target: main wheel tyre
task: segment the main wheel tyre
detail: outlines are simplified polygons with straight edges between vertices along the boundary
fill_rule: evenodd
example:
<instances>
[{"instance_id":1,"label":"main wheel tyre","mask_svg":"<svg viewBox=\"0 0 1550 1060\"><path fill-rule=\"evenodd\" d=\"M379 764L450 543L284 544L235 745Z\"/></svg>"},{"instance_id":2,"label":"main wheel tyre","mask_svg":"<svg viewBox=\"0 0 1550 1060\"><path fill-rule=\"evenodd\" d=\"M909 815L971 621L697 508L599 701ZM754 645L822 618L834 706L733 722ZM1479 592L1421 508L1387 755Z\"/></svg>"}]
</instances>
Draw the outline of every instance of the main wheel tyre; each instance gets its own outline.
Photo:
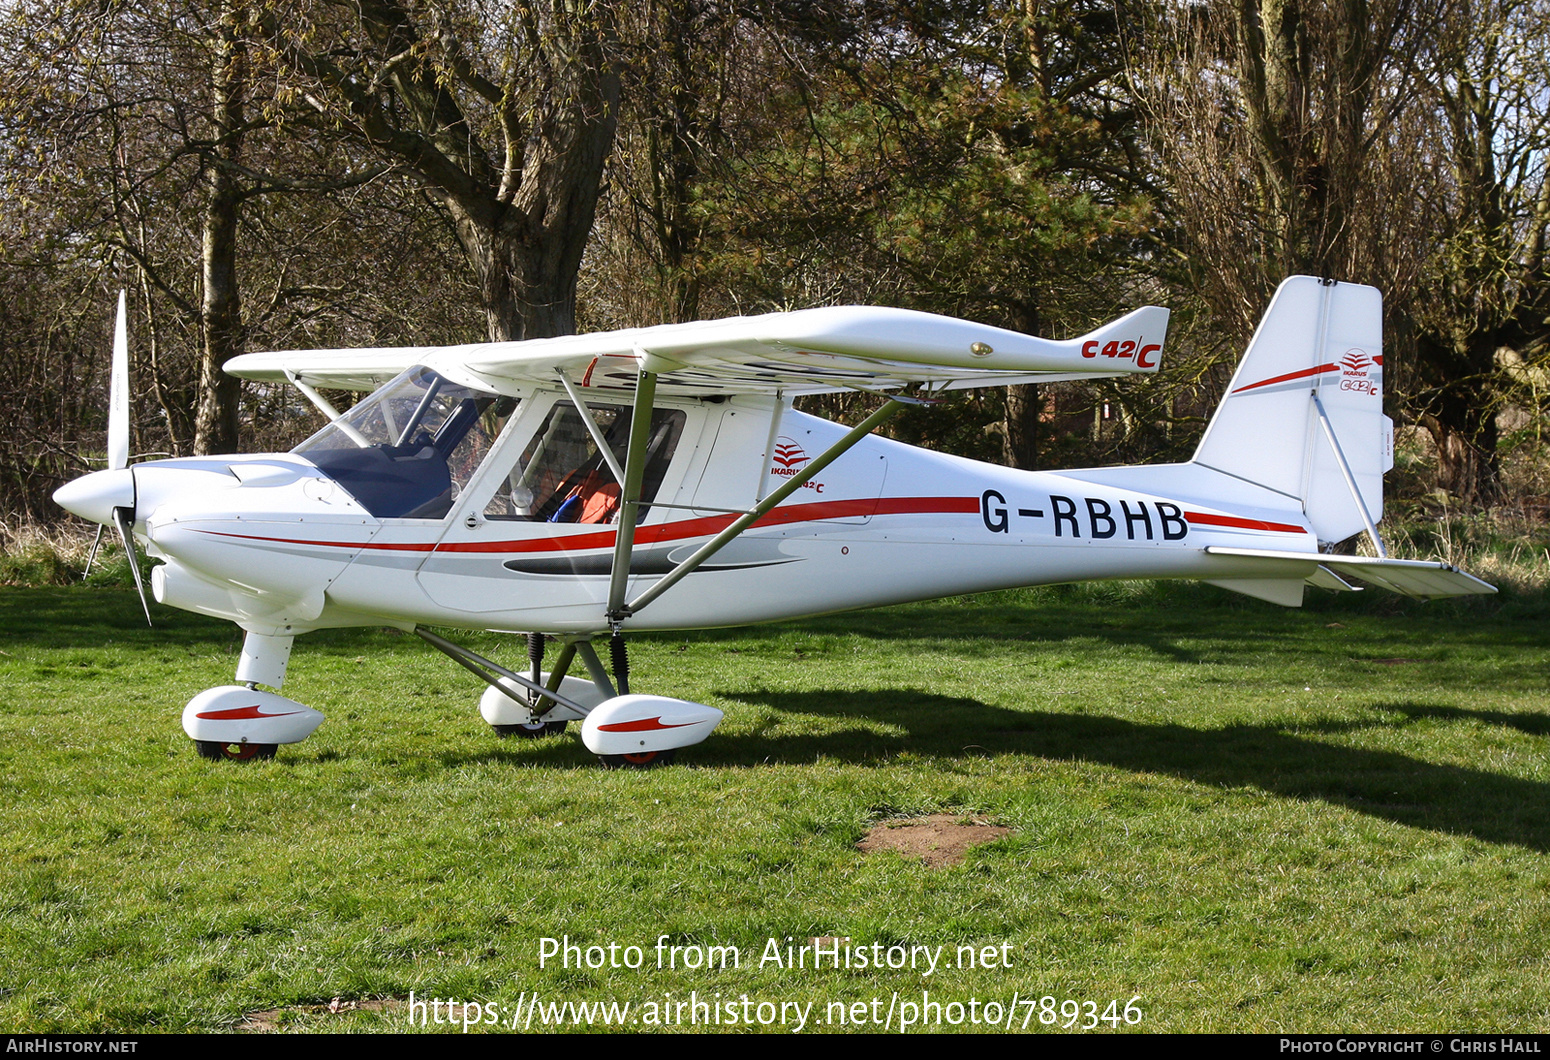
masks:
<instances>
[{"instance_id":1,"label":"main wheel tyre","mask_svg":"<svg viewBox=\"0 0 1550 1060\"><path fill-rule=\"evenodd\" d=\"M506 725L493 725L492 728L499 738L513 737L530 739L565 732L569 722L564 720L546 722L536 722Z\"/></svg>"},{"instance_id":2,"label":"main wheel tyre","mask_svg":"<svg viewBox=\"0 0 1550 1060\"><path fill-rule=\"evenodd\" d=\"M197 751L201 756L211 760L245 761L259 759L273 759L277 752L277 744L227 743L211 741L195 741Z\"/></svg>"},{"instance_id":3,"label":"main wheel tyre","mask_svg":"<svg viewBox=\"0 0 1550 1060\"><path fill-rule=\"evenodd\" d=\"M599 759L604 769L612 770L619 769L647 770L670 764L675 760L676 748L662 751L646 752L634 754L610 755L598 755Z\"/></svg>"}]
</instances>

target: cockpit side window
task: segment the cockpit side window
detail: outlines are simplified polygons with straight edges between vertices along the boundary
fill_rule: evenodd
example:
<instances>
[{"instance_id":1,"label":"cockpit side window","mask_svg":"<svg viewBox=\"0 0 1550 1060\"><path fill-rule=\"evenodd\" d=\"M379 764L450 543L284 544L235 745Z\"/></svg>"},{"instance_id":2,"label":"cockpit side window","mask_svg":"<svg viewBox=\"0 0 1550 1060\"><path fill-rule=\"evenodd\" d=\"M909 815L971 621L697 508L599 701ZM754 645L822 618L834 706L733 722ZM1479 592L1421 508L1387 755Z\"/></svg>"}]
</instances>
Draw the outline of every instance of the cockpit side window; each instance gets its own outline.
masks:
<instances>
[{"instance_id":1,"label":"cockpit side window","mask_svg":"<svg viewBox=\"0 0 1550 1060\"><path fill-rule=\"evenodd\" d=\"M439 519L445 516L489 450L500 429L517 408L517 400L458 385L425 367L415 367L400 375L295 449L342 486L377 518Z\"/></svg>"},{"instance_id":2,"label":"cockpit side window","mask_svg":"<svg viewBox=\"0 0 1550 1060\"><path fill-rule=\"evenodd\" d=\"M574 404L558 401L506 476L484 512L486 519L605 524L616 521L620 499L620 486ZM686 417L682 410L660 408L653 410L641 495L644 502L655 498L682 433ZM633 410L628 406L590 404L586 405L620 467L625 465Z\"/></svg>"}]
</instances>

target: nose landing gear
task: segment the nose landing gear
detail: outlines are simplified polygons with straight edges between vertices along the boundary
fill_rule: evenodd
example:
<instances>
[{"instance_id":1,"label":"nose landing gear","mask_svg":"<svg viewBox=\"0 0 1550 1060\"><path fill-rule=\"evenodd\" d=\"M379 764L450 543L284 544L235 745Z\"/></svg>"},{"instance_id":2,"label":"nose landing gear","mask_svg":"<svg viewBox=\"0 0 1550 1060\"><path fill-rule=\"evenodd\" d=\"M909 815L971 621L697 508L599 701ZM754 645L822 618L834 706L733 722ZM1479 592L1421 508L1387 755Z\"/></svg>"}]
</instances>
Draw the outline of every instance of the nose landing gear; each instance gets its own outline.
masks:
<instances>
[{"instance_id":1,"label":"nose landing gear","mask_svg":"<svg viewBox=\"0 0 1550 1060\"><path fill-rule=\"evenodd\" d=\"M197 751L200 756L215 761L240 761L273 759L276 755L278 744L237 743L224 743L212 741L195 741Z\"/></svg>"}]
</instances>

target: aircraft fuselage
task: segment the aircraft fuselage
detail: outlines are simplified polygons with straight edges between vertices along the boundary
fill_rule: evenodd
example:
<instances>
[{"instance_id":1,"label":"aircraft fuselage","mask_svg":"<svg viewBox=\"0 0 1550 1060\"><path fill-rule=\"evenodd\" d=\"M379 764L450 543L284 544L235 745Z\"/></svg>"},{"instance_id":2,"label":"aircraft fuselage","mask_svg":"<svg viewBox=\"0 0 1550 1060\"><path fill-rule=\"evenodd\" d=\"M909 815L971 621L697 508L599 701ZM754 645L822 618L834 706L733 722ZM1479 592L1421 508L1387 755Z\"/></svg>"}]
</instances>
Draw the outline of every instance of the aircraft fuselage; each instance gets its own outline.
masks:
<instances>
[{"instance_id":1,"label":"aircraft fuselage","mask_svg":"<svg viewBox=\"0 0 1550 1060\"><path fill-rule=\"evenodd\" d=\"M1202 552L1212 544L1316 553L1316 542L1305 520L1278 495L1245 485L1245 503L1223 511L1190 465L1029 473L932 452L874 436L862 440L672 589L625 621L625 629L666 629L740 625L987 590L1094 579L1236 576L1232 563ZM557 522L503 514L493 499L515 481L513 467L567 396L541 391L526 395L442 515L380 518L310 459L297 453L158 461L100 475L134 475L135 532L162 563L152 579L157 600L272 634L354 624L432 625L577 633L603 631L616 528L608 522ZM845 428L786 408L771 431L775 400L751 397L718 401L662 400L657 409L683 413L675 445L636 530L627 597L632 599L839 438Z\"/></svg>"}]
</instances>

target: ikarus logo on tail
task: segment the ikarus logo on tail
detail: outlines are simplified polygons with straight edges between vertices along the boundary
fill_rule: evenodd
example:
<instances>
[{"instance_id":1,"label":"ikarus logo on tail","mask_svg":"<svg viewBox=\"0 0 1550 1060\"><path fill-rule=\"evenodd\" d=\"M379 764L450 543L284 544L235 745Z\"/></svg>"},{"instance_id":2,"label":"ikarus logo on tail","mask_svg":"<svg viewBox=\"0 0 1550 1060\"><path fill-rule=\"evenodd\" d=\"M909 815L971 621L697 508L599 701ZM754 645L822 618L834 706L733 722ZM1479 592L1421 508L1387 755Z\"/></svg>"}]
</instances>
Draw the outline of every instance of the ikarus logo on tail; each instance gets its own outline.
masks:
<instances>
[{"instance_id":1,"label":"ikarus logo on tail","mask_svg":"<svg viewBox=\"0 0 1550 1060\"><path fill-rule=\"evenodd\" d=\"M1381 365L1381 361L1375 358L1368 357L1364 350L1352 348L1343 355L1339 362L1342 377L1339 389L1371 394L1378 394L1378 387L1371 377L1370 370Z\"/></svg>"}]
</instances>

